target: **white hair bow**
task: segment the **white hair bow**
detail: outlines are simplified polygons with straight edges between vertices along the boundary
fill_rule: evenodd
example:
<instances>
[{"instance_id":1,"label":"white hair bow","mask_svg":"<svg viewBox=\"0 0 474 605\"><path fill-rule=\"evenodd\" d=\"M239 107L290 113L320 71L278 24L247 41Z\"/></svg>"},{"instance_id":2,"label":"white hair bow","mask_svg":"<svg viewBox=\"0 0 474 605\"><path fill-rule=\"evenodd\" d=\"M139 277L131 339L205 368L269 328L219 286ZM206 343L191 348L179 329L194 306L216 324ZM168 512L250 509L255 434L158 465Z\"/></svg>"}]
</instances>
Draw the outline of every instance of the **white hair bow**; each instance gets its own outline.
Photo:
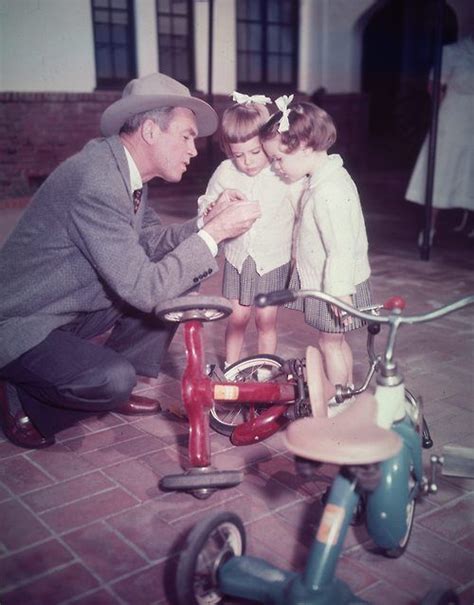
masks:
<instances>
[{"instance_id":1,"label":"white hair bow","mask_svg":"<svg viewBox=\"0 0 474 605\"><path fill-rule=\"evenodd\" d=\"M232 96L233 101L239 104L247 104L254 103L266 105L266 104L271 103L271 99L264 95L253 95L251 96L234 91L231 96Z\"/></svg>"},{"instance_id":2,"label":"white hair bow","mask_svg":"<svg viewBox=\"0 0 474 605\"><path fill-rule=\"evenodd\" d=\"M288 117L290 112L291 112L291 108L288 108L288 106L293 100L294 96L293 94L289 96L285 95L281 96L275 100L275 104L282 113L282 116L279 121L278 132L280 133L288 131L290 126Z\"/></svg>"}]
</instances>

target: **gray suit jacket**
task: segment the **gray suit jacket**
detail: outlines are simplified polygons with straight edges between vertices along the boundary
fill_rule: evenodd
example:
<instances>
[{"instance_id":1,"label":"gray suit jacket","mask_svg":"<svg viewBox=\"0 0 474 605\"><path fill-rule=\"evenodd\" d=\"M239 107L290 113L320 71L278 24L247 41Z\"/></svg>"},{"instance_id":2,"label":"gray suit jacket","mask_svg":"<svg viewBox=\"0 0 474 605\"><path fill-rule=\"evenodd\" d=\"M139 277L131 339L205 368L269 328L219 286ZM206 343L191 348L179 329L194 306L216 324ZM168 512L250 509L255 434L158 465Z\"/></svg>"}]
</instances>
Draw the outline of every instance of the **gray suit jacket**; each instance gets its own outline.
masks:
<instances>
[{"instance_id":1,"label":"gray suit jacket","mask_svg":"<svg viewBox=\"0 0 474 605\"><path fill-rule=\"evenodd\" d=\"M196 218L182 224L164 227L156 213L146 205L146 186L139 211L134 215L128 164L119 136L92 140L81 151L64 162L51 174L35 195L15 229L0 252L0 368L41 342L53 329L72 321L80 314L100 310L123 301L148 314L159 301L180 295L195 286L217 269L217 264L207 245L197 234Z\"/></svg>"}]
</instances>

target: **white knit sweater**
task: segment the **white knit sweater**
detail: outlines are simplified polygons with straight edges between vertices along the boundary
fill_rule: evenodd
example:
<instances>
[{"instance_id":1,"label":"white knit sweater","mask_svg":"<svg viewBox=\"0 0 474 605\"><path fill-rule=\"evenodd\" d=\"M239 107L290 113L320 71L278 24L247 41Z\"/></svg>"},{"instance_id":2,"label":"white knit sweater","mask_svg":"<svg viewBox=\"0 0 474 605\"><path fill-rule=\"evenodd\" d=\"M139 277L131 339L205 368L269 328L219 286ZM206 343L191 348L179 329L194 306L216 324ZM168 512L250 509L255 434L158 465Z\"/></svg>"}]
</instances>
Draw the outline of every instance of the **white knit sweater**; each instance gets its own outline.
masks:
<instances>
[{"instance_id":1,"label":"white knit sweater","mask_svg":"<svg viewBox=\"0 0 474 605\"><path fill-rule=\"evenodd\" d=\"M298 222L296 238L296 261L302 289L313 288L335 296L342 296L354 294L356 285L366 280L371 273L368 258L368 245L365 225L357 189L352 179L343 166L342 159L338 154L328 156L327 160L310 179L309 186L301 201L301 215Z\"/></svg>"},{"instance_id":2,"label":"white knit sweater","mask_svg":"<svg viewBox=\"0 0 474 605\"><path fill-rule=\"evenodd\" d=\"M205 195L198 197L198 214L202 215L208 205L215 201L224 189L236 189L243 193L249 200L254 200L259 203L262 215L246 233L225 243L225 258L240 272L248 255L255 261L257 271L261 276L289 262L291 257L293 230L297 206L304 184L304 180L289 184L280 179L272 170L270 166L265 168L255 176L249 176L239 171L230 159L222 161L210 179Z\"/></svg>"}]
</instances>

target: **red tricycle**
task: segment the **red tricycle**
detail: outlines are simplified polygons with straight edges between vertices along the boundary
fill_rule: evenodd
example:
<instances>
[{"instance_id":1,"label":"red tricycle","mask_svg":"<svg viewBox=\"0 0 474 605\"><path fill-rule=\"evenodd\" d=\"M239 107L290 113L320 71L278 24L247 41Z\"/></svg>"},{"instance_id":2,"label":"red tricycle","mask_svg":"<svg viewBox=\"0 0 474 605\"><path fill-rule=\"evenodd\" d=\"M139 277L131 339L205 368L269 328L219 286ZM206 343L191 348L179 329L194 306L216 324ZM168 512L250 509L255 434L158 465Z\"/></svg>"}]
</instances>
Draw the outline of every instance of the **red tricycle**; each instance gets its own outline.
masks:
<instances>
[{"instance_id":1,"label":"red tricycle","mask_svg":"<svg viewBox=\"0 0 474 605\"><path fill-rule=\"evenodd\" d=\"M182 397L189 423L189 436L188 451L190 467L181 474L167 475L160 480L160 489L167 491L186 491L198 498L207 498L217 489L234 487L243 480L243 472L236 470L217 470L211 466L210 427L222 434L229 436L234 445L248 445L262 441L288 425L292 420L313 415L312 396L318 387L319 374L315 371L320 361L315 347L307 347L305 357L285 360L273 355L256 355L239 361L222 371L215 367L206 367L204 355L202 332L203 322L219 320L229 315L232 310L230 303L223 297L196 295L192 294L166 301L156 307L155 312L160 319L175 322L184 322L184 338L187 362L181 381ZM374 351L374 337L380 330L380 324L368 324L368 338L369 368L363 384L358 388L336 385L332 406L337 406L367 389L380 361ZM382 308L391 309L404 306L403 299L394 297L382 304L363 310L377 316ZM431 439L426 423L423 430L425 447L429 447ZM416 407L414 396L407 390L406 399ZM278 299L271 302L278 305Z\"/></svg>"}]
</instances>

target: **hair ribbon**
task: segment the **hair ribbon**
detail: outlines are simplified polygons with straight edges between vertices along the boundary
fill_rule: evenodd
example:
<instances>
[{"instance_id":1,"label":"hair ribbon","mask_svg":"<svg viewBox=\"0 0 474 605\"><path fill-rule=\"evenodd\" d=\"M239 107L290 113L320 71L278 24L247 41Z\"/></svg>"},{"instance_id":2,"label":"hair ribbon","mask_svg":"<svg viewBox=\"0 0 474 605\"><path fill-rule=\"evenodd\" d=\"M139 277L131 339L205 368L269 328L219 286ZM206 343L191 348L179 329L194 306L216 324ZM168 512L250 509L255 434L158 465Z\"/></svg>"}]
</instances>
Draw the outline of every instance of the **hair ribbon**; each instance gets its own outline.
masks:
<instances>
[{"instance_id":1,"label":"hair ribbon","mask_svg":"<svg viewBox=\"0 0 474 605\"><path fill-rule=\"evenodd\" d=\"M283 113L279 121L278 132L280 133L288 131L290 127L289 121L288 117L292 109L288 107L293 100L294 96L293 94L289 96L285 95L281 96L275 100L276 107Z\"/></svg>"},{"instance_id":2,"label":"hair ribbon","mask_svg":"<svg viewBox=\"0 0 474 605\"><path fill-rule=\"evenodd\" d=\"M234 91L231 96L232 96L233 101L239 104L249 104L253 103L265 105L271 103L271 99L264 95L253 95L251 96Z\"/></svg>"}]
</instances>

